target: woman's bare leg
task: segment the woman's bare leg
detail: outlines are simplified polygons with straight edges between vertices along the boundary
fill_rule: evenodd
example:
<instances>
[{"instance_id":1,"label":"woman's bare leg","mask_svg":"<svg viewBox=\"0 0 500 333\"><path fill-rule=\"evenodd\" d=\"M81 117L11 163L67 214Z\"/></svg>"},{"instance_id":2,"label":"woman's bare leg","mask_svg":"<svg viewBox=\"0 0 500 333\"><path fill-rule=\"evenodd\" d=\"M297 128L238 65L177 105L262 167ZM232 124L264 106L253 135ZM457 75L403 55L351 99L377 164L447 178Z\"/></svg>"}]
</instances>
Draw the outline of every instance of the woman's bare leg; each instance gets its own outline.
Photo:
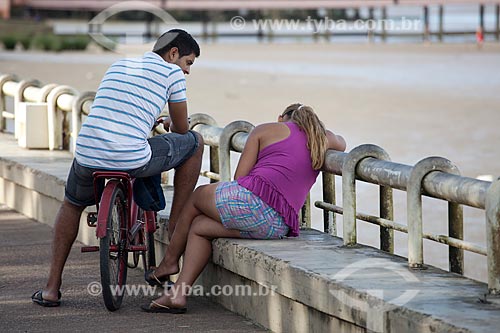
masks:
<instances>
[{"instance_id":1,"label":"woman's bare leg","mask_svg":"<svg viewBox=\"0 0 500 333\"><path fill-rule=\"evenodd\" d=\"M217 221L221 220L220 219L215 203L215 191L218 184L212 184L198 187L188 200L177 222L175 230L164 257L160 264L155 270L155 274L158 278L178 273L179 269L178 263L180 258L186 249L186 244L191 226L194 219L202 214L209 216Z\"/></svg>"},{"instance_id":2,"label":"woman's bare leg","mask_svg":"<svg viewBox=\"0 0 500 333\"><path fill-rule=\"evenodd\" d=\"M212 247L211 243L212 239L221 237L236 238L240 238L240 234L239 230L227 229L222 225L222 223L204 215L200 215L195 218L192 224L189 232L184 259L183 268L176 282L170 291L166 291L164 295L155 300L156 303L167 306L177 308L181 308L186 306L187 300L186 290L192 285L207 264L212 252Z\"/></svg>"}]
</instances>

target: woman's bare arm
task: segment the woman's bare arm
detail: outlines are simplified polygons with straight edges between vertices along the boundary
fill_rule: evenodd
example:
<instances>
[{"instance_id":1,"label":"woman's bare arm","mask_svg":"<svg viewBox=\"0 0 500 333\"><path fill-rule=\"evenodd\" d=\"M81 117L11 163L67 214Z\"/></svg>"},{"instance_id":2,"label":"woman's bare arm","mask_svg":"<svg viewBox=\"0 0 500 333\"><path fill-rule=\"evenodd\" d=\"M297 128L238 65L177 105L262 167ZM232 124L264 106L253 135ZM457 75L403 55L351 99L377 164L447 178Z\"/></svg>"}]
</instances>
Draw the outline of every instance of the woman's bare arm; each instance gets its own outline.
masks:
<instances>
[{"instance_id":1,"label":"woman's bare arm","mask_svg":"<svg viewBox=\"0 0 500 333\"><path fill-rule=\"evenodd\" d=\"M346 147L346 143L345 139L341 136L340 135L336 135L332 132L329 130L327 130L328 147L329 149L333 149L339 151L345 151Z\"/></svg>"},{"instance_id":2,"label":"woman's bare arm","mask_svg":"<svg viewBox=\"0 0 500 333\"><path fill-rule=\"evenodd\" d=\"M250 171L256 163L259 151L260 142L259 138L261 130L258 125L249 135L246 142L238 163L238 165L235 172L234 179L248 175Z\"/></svg>"}]
</instances>

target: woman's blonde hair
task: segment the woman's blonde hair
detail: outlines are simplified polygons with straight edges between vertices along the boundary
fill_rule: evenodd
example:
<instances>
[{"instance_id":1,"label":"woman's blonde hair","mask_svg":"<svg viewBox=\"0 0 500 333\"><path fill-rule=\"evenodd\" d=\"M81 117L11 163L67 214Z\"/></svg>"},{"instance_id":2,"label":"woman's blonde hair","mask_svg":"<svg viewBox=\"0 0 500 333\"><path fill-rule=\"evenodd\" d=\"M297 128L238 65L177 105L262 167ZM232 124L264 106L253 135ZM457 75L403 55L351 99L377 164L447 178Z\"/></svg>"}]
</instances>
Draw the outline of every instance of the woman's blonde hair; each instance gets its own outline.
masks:
<instances>
[{"instance_id":1,"label":"woman's blonde hair","mask_svg":"<svg viewBox=\"0 0 500 333\"><path fill-rule=\"evenodd\" d=\"M319 119L311 107L297 103L288 106L282 114L282 116L291 115L291 120L299 126L306 134L308 139L307 146L310 152L312 163L312 167L314 170L318 170L323 166L324 162L325 154L328 148L328 142L326 134L326 129L323 123Z\"/></svg>"}]
</instances>

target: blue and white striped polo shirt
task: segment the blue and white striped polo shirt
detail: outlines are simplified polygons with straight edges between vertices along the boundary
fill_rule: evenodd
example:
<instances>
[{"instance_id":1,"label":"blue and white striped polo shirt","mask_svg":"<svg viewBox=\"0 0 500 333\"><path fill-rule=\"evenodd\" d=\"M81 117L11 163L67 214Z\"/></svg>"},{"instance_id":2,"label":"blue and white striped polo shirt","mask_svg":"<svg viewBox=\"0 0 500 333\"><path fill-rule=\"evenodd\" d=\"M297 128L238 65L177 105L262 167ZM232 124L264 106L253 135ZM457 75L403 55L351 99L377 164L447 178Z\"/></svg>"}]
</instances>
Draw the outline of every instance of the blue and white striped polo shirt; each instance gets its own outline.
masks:
<instances>
[{"instance_id":1,"label":"blue and white striped polo shirt","mask_svg":"<svg viewBox=\"0 0 500 333\"><path fill-rule=\"evenodd\" d=\"M184 74L179 66L165 62L160 56L152 52L147 52L142 58L124 59L118 61L110 66L100 84L89 115L81 130L77 139L75 157L78 163L84 166L95 168L111 170L129 170L143 166L150 160L151 152L147 139L153 125L166 104L186 101L186 84Z\"/></svg>"}]
</instances>

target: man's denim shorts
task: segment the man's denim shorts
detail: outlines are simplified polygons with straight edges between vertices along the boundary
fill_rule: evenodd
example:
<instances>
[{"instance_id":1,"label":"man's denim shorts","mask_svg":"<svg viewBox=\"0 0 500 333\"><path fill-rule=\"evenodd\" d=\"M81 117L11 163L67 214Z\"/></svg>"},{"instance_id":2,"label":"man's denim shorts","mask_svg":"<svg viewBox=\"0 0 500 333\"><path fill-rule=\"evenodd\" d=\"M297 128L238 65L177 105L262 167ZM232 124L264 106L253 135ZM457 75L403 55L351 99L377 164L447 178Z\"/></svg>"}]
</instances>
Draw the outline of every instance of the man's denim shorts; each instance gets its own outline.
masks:
<instances>
[{"instance_id":1,"label":"man's denim shorts","mask_svg":"<svg viewBox=\"0 0 500 333\"><path fill-rule=\"evenodd\" d=\"M139 168L131 170L122 170L127 172L133 177L139 178L157 175L164 171L174 169L181 165L194 154L199 145L198 138L194 132L191 131L185 134L169 133L149 138L148 141L151 147L152 155L150 161L143 166ZM74 158L67 181L65 192L66 199L73 204L79 206L90 206L95 204L95 199L92 174L96 171L103 171L99 169L90 168L80 165Z\"/></svg>"}]
</instances>

